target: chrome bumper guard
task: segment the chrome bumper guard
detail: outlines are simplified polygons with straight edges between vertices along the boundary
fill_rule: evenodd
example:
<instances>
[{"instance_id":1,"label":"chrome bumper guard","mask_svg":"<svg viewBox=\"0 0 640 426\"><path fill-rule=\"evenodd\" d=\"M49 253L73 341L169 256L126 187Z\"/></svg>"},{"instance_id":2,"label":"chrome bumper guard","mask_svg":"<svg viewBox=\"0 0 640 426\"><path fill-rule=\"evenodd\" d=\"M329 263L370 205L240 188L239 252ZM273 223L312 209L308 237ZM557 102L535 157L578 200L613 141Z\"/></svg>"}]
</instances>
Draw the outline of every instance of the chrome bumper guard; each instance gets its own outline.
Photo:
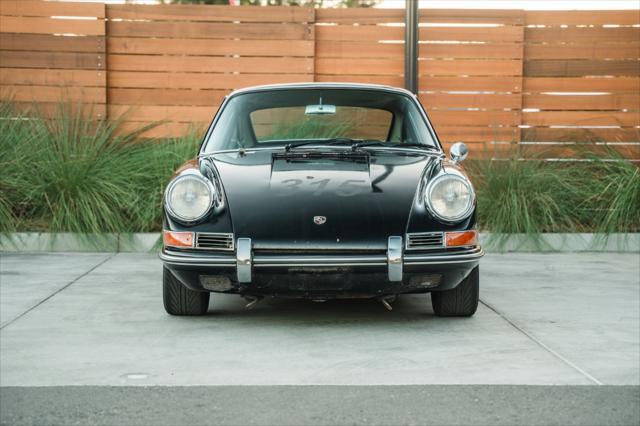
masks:
<instances>
[{"instance_id":1,"label":"chrome bumper guard","mask_svg":"<svg viewBox=\"0 0 640 426\"><path fill-rule=\"evenodd\" d=\"M252 249L252 243L250 238L238 238L236 248L236 255L224 254L172 253L164 251L160 252L160 259L167 264L181 266L224 267L236 268L238 282L245 283L251 283L252 268L285 267L334 267L357 266L387 266L389 281L395 282L403 280L403 265L443 265L464 263L479 260L484 254L483 248L477 246L455 252L427 253L403 253L403 242L402 237L393 236L388 239L387 254L365 255L294 255L263 255L253 256Z\"/></svg>"}]
</instances>

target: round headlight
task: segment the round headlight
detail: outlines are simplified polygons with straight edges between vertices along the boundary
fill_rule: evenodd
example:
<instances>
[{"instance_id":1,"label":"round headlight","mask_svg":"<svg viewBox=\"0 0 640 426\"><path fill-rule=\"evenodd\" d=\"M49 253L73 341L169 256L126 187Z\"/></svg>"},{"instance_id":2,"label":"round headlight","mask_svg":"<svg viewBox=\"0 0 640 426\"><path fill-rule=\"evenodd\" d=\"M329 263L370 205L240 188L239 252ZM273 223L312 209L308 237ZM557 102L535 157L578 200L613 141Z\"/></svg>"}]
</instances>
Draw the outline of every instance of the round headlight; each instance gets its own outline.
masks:
<instances>
[{"instance_id":1,"label":"round headlight","mask_svg":"<svg viewBox=\"0 0 640 426\"><path fill-rule=\"evenodd\" d=\"M167 188L165 199L165 205L168 212L172 217L184 222L191 222L199 220L209 212L213 202L214 196L211 184L204 179L194 174L190 174L177 177Z\"/></svg>"},{"instance_id":2,"label":"round headlight","mask_svg":"<svg viewBox=\"0 0 640 426\"><path fill-rule=\"evenodd\" d=\"M470 183L464 178L460 176L451 174L444 174L435 178L427 185L426 192L426 199L427 207L436 218L446 222L455 222L460 221L470 215L473 209L474 201L474 193Z\"/></svg>"}]
</instances>

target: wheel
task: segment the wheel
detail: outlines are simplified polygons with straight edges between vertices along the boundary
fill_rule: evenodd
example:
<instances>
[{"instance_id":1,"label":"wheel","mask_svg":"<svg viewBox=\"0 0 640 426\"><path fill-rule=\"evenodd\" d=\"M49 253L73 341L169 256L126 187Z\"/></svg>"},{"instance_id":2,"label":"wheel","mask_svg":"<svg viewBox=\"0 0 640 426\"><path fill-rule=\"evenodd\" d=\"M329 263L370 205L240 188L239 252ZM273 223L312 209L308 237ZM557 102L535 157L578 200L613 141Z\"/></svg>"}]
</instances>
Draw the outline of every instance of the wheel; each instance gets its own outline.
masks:
<instances>
[{"instance_id":1,"label":"wheel","mask_svg":"<svg viewBox=\"0 0 640 426\"><path fill-rule=\"evenodd\" d=\"M192 290L186 287L165 267L163 267L163 301L166 312L172 315L202 315L207 312L210 297L210 293L206 292L201 292Z\"/></svg>"},{"instance_id":2,"label":"wheel","mask_svg":"<svg viewBox=\"0 0 640 426\"><path fill-rule=\"evenodd\" d=\"M479 300L479 266L476 266L466 278L456 287L449 290L434 292L431 293L432 306L436 316L448 317L451 316L462 316L467 317L471 316L476 312Z\"/></svg>"}]
</instances>

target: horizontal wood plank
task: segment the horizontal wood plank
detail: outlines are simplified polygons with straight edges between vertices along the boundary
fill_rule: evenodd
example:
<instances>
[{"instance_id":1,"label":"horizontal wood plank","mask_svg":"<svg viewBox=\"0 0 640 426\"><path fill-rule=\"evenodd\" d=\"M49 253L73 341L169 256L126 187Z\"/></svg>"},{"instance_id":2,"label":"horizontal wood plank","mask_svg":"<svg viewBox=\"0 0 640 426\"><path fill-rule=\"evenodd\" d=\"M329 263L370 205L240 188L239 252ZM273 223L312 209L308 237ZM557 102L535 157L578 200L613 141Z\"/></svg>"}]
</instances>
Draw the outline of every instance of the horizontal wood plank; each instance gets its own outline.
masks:
<instances>
[{"instance_id":1,"label":"horizontal wood plank","mask_svg":"<svg viewBox=\"0 0 640 426\"><path fill-rule=\"evenodd\" d=\"M522 136L523 140L530 141L552 141L595 142L599 141L608 142L640 142L640 129L634 128L552 128L536 127L534 128L523 129Z\"/></svg>"},{"instance_id":2,"label":"horizontal wood plank","mask_svg":"<svg viewBox=\"0 0 640 426\"><path fill-rule=\"evenodd\" d=\"M94 103L106 103L106 89L103 87L79 87L69 86L63 87L26 85L10 85L2 84L3 98L8 98L16 102L71 102Z\"/></svg>"},{"instance_id":3,"label":"horizontal wood plank","mask_svg":"<svg viewBox=\"0 0 640 426\"><path fill-rule=\"evenodd\" d=\"M104 71L92 70L66 70L44 69L6 68L0 68L0 84L5 85L24 85L47 86L75 86L102 87L106 87L106 74Z\"/></svg>"},{"instance_id":4,"label":"horizontal wood plank","mask_svg":"<svg viewBox=\"0 0 640 426\"><path fill-rule=\"evenodd\" d=\"M68 69L105 69L105 60L104 55L100 54L84 53L67 53L15 51L0 51L0 63L2 67L21 68L45 68Z\"/></svg>"},{"instance_id":5,"label":"horizontal wood plank","mask_svg":"<svg viewBox=\"0 0 640 426\"><path fill-rule=\"evenodd\" d=\"M437 128L441 126L489 126L494 127L503 126L518 126L520 123L521 111L448 111L432 110L428 113L429 117Z\"/></svg>"},{"instance_id":6,"label":"horizontal wood plank","mask_svg":"<svg viewBox=\"0 0 640 426\"><path fill-rule=\"evenodd\" d=\"M218 56L231 55L249 56L302 57L312 57L314 53L314 42L310 40L218 40L178 38L174 39L163 39L120 37L108 37L108 50L110 54L152 54Z\"/></svg>"},{"instance_id":7,"label":"horizontal wood plank","mask_svg":"<svg viewBox=\"0 0 640 426\"><path fill-rule=\"evenodd\" d=\"M402 61L404 57L404 44L396 43L380 43L377 41L338 41L316 40L316 58L346 58L350 59L359 58L376 58L393 59Z\"/></svg>"},{"instance_id":8,"label":"horizontal wood plank","mask_svg":"<svg viewBox=\"0 0 640 426\"><path fill-rule=\"evenodd\" d=\"M58 36L50 34L28 34L0 33L0 50L42 51L54 52L67 52L90 53L88 52L102 53L106 53L106 44L104 36L86 36L82 37L64 36Z\"/></svg>"},{"instance_id":9,"label":"horizontal wood plank","mask_svg":"<svg viewBox=\"0 0 640 426\"><path fill-rule=\"evenodd\" d=\"M549 26L572 25L636 25L640 24L640 13L636 10L589 10L579 11L576 10L572 11L528 11L524 12L525 20L527 25L545 25Z\"/></svg>"},{"instance_id":10,"label":"horizontal wood plank","mask_svg":"<svg viewBox=\"0 0 640 426\"><path fill-rule=\"evenodd\" d=\"M522 123L526 125L537 126L625 126L629 127L636 126L640 126L640 112L588 111L542 111L538 112L522 112Z\"/></svg>"},{"instance_id":11,"label":"horizontal wood plank","mask_svg":"<svg viewBox=\"0 0 640 426\"><path fill-rule=\"evenodd\" d=\"M523 107L526 108L552 110L616 110L627 109L636 111L640 109L640 93L615 93L617 94L595 95L568 95L564 96L558 95L532 94L525 94L523 98Z\"/></svg>"},{"instance_id":12,"label":"horizontal wood plank","mask_svg":"<svg viewBox=\"0 0 640 426\"><path fill-rule=\"evenodd\" d=\"M123 121L115 133L124 133L139 130L149 125L153 125L152 128L142 133L140 137L147 138L165 138L180 137L189 135L193 135L198 138L203 137L209 122L194 122L188 123L166 122L130 121Z\"/></svg>"},{"instance_id":13,"label":"horizontal wood plank","mask_svg":"<svg viewBox=\"0 0 640 426\"><path fill-rule=\"evenodd\" d=\"M428 23L432 22L445 23L460 23L503 24L520 25L524 24L524 14L522 10L508 9L437 9L421 9L419 15L420 23Z\"/></svg>"},{"instance_id":14,"label":"horizontal wood plank","mask_svg":"<svg viewBox=\"0 0 640 426\"><path fill-rule=\"evenodd\" d=\"M555 76L559 77L608 75L613 76L636 76L640 74L640 61L636 60L612 60L608 61L602 60L527 60L524 64L524 72L526 76Z\"/></svg>"},{"instance_id":15,"label":"horizontal wood plank","mask_svg":"<svg viewBox=\"0 0 640 426\"><path fill-rule=\"evenodd\" d=\"M446 77L440 76L419 76L419 91L457 91L508 92L520 92L522 89L522 78L518 76L471 76L467 77L463 76Z\"/></svg>"},{"instance_id":16,"label":"horizontal wood plank","mask_svg":"<svg viewBox=\"0 0 640 426\"><path fill-rule=\"evenodd\" d=\"M478 60L461 60L420 60L418 63L418 69L419 75L445 75L452 76L456 75L477 76L518 76L522 74L522 61L509 59L501 60L496 59Z\"/></svg>"},{"instance_id":17,"label":"horizontal wood plank","mask_svg":"<svg viewBox=\"0 0 640 426\"><path fill-rule=\"evenodd\" d=\"M420 43L419 48L419 59L446 58L471 59L521 59L523 54L521 45L515 43L497 44L450 44ZM361 42L357 41L332 41L318 40L316 46L316 53L317 57L338 58L394 58L404 60L404 43L384 43L376 41Z\"/></svg>"},{"instance_id":18,"label":"horizontal wood plank","mask_svg":"<svg viewBox=\"0 0 640 426\"><path fill-rule=\"evenodd\" d=\"M398 87L402 87L404 83L404 78L398 75L394 76L388 75L356 75L344 74L340 75L336 74L324 74L316 73L315 77L315 81L320 82L337 82L360 83L378 84Z\"/></svg>"},{"instance_id":19,"label":"horizontal wood plank","mask_svg":"<svg viewBox=\"0 0 640 426\"><path fill-rule=\"evenodd\" d=\"M420 60L418 64L419 76L436 75L447 75L452 76L457 75L484 76L503 75L512 76L521 74L521 62L517 60ZM348 74L375 75L402 74L404 70L404 63L395 59L343 58L317 58L315 64L316 72L322 74Z\"/></svg>"},{"instance_id":20,"label":"horizontal wood plank","mask_svg":"<svg viewBox=\"0 0 640 426\"><path fill-rule=\"evenodd\" d=\"M53 102L41 102L35 103L31 101L27 102L20 102L16 101L12 103L18 110L28 115L32 115L36 117L53 118L59 118L61 115L61 107L67 111L69 110L74 113L79 113L84 117L88 117L100 119L106 118L106 105L103 103L90 104L92 103L79 102L71 103L72 102L60 103L59 101ZM11 98L3 98L3 93L0 89L0 99L9 100Z\"/></svg>"},{"instance_id":21,"label":"horizontal wood plank","mask_svg":"<svg viewBox=\"0 0 640 426\"><path fill-rule=\"evenodd\" d=\"M289 40L313 40L312 28L306 24L288 23L259 23L248 25L237 23L181 22L147 21L109 21L107 24L108 32L111 37L149 37L172 38L217 39L241 39L262 40L266 39Z\"/></svg>"},{"instance_id":22,"label":"horizontal wood plank","mask_svg":"<svg viewBox=\"0 0 640 426\"><path fill-rule=\"evenodd\" d=\"M124 116L127 121L147 121L151 122L156 121L185 122L189 123L194 122L210 122L217 110L218 106L214 105L210 106L166 106L108 105L108 115L113 118Z\"/></svg>"},{"instance_id":23,"label":"horizontal wood plank","mask_svg":"<svg viewBox=\"0 0 640 426\"><path fill-rule=\"evenodd\" d=\"M0 26L1 32L10 33L58 34L95 35L105 35L105 25L103 20L64 19L55 19L44 17L28 17L0 16Z\"/></svg>"},{"instance_id":24,"label":"horizontal wood plank","mask_svg":"<svg viewBox=\"0 0 640 426\"><path fill-rule=\"evenodd\" d=\"M107 6L107 17L111 19L176 21L247 22L253 23L260 22L314 22L314 9L303 7L287 7L273 6L257 8L256 6L247 6L233 7L213 5L180 4L145 5L135 4L115 4Z\"/></svg>"},{"instance_id":25,"label":"horizontal wood plank","mask_svg":"<svg viewBox=\"0 0 640 426\"><path fill-rule=\"evenodd\" d=\"M469 59L521 59L523 56L523 48L522 44L516 43L498 43L476 44L447 44L421 43L419 46L419 58L446 58Z\"/></svg>"},{"instance_id":26,"label":"horizontal wood plank","mask_svg":"<svg viewBox=\"0 0 640 426\"><path fill-rule=\"evenodd\" d=\"M502 43L523 41L523 27L514 27L422 27L419 31L419 41L474 41L497 42ZM404 40L404 31L403 27L378 25L356 26L345 25L327 26L316 26L316 36L318 40L343 40L362 41L385 40Z\"/></svg>"},{"instance_id":27,"label":"horizontal wood plank","mask_svg":"<svg viewBox=\"0 0 640 426\"><path fill-rule=\"evenodd\" d=\"M316 22L320 23L359 24L399 23L404 21L404 9L380 9L348 8L344 9L340 8L321 8L316 11Z\"/></svg>"},{"instance_id":28,"label":"horizontal wood plank","mask_svg":"<svg viewBox=\"0 0 640 426\"><path fill-rule=\"evenodd\" d=\"M222 57L186 56L136 55L108 55L108 70L125 71L151 71L186 72L228 73L232 72L255 73L271 73L296 74L313 73L314 63L313 58L273 57Z\"/></svg>"},{"instance_id":29,"label":"horizontal wood plank","mask_svg":"<svg viewBox=\"0 0 640 426\"><path fill-rule=\"evenodd\" d=\"M437 135L442 141L447 142L463 141L464 142L495 141L516 142L520 139L520 129L516 127L497 127L493 128L487 127L478 127L454 126L450 127L444 126L436 127Z\"/></svg>"},{"instance_id":30,"label":"horizontal wood plank","mask_svg":"<svg viewBox=\"0 0 640 426\"><path fill-rule=\"evenodd\" d=\"M35 0L2 0L0 3L0 15L7 16L44 17L57 16L90 17L105 18L105 5L98 3L76 2L58 2Z\"/></svg>"},{"instance_id":31,"label":"horizontal wood plank","mask_svg":"<svg viewBox=\"0 0 640 426\"><path fill-rule=\"evenodd\" d=\"M168 106L213 106L220 105L225 97L229 92L228 90L199 90L185 89L160 88L156 89L109 89L108 94L110 104L115 105L145 105Z\"/></svg>"},{"instance_id":32,"label":"horizontal wood plank","mask_svg":"<svg viewBox=\"0 0 640 426\"><path fill-rule=\"evenodd\" d=\"M358 58L354 59L340 58L317 58L315 62L315 69L318 74L339 74L382 75L397 75L402 74L404 70L402 62L392 59L378 59Z\"/></svg>"},{"instance_id":33,"label":"horizontal wood plank","mask_svg":"<svg viewBox=\"0 0 640 426\"><path fill-rule=\"evenodd\" d=\"M513 94L439 94L420 94L419 98L426 109L474 108L491 109L498 109L521 108L521 95Z\"/></svg>"},{"instance_id":34,"label":"horizontal wood plank","mask_svg":"<svg viewBox=\"0 0 640 426\"><path fill-rule=\"evenodd\" d=\"M640 40L640 28L628 27L569 27L565 28L557 27L549 27L545 28L525 28L525 38L527 43L538 42L558 43L560 42L581 43L585 42L594 43L614 42L618 43L633 42Z\"/></svg>"},{"instance_id":35,"label":"horizontal wood plank","mask_svg":"<svg viewBox=\"0 0 640 426\"><path fill-rule=\"evenodd\" d=\"M601 43L597 44L593 43L573 44L526 44L524 51L527 60L550 59L560 59L564 60L573 59L605 60L610 59L636 59L640 58L640 40L639 42L617 43Z\"/></svg>"},{"instance_id":36,"label":"horizontal wood plank","mask_svg":"<svg viewBox=\"0 0 640 426\"><path fill-rule=\"evenodd\" d=\"M551 77L526 77L524 80L524 91L529 92L635 92L640 92L640 78L636 77L612 77L596 78L574 77L561 78Z\"/></svg>"},{"instance_id":37,"label":"horizontal wood plank","mask_svg":"<svg viewBox=\"0 0 640 426\"><path fill-rule=\"evenodd\" d=\"M263 84L271 84L293 82L306 82L313 81L313 76L308 74L224 74L202 73L177 73L143 72L109 71L109 88L164 88L162 87L181 89L234 89Z\"/></svg>"}]
</instances>

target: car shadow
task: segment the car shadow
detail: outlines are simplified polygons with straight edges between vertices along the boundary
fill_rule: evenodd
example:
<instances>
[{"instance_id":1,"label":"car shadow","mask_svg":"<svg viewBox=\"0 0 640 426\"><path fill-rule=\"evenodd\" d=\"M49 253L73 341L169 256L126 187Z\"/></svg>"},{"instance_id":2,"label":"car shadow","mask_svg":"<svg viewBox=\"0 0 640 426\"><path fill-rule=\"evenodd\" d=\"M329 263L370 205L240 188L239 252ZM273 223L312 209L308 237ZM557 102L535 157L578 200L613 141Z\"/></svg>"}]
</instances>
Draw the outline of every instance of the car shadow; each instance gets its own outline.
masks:
<instances>
[{"instance_id":1,"label":"car shadow","mask_svg":"<svg viewBox=\"0 0 640 426\"><path fill-rule=\"evenodd\" d=\"M398 296L392 304L392 311L387 310L382 303L376 299L338 299L319 302L303 299L271 298L265 298L251 309L244 308L248 302L236 295L227 295L213 294L208 314L201 318L219 321L226 318L231 318L235 321L242 320L264 324L285 323L289 325L354 323L365 322L397 323L420 320L435 320L430 301L430 296L425 294L405 295Z\"/></svg>"}]
</instances>

